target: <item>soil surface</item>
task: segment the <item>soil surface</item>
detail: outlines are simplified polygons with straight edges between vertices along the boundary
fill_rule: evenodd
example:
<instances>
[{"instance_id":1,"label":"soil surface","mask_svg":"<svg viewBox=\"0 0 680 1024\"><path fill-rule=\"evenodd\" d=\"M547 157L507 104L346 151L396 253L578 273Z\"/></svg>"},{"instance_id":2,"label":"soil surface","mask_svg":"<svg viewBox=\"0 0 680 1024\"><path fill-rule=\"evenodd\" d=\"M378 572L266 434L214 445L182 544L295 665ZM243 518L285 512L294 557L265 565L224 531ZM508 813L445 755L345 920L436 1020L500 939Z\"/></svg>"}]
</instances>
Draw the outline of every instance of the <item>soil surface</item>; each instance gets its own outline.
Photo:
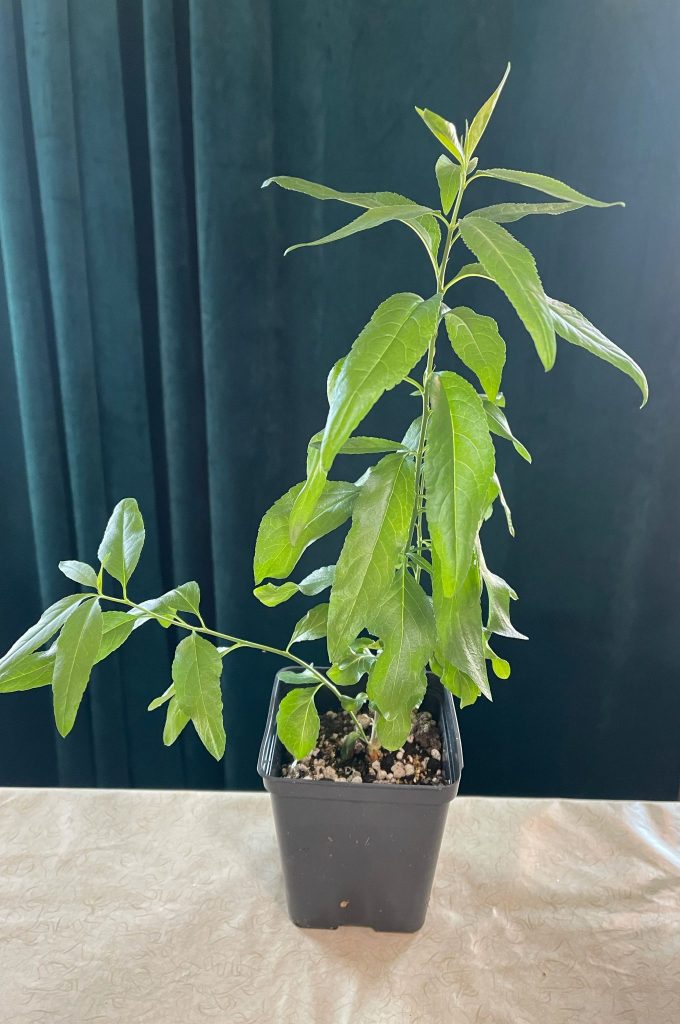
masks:
<instances>
[{"instance_id":1,"label":"soil surface","mask_svg":"<svg viewBox=\"0 0 680 1024\"><path fill-rule=\"evenodd\" d=\"M388 783L404 785L441 785L444 781L442 766L442 741L439 726L429 712L414 712L412 730L403 747L396 751L380 751L377 760L370 761L365 744L357 740L346 758L341 750L342 741L354 728L351 718L345 711L329 711L321 715L321 726L317 745L307 757L300 761L282 767L282 775L289 778L356 783ZM368 716L358 716L363 727L370 726Z\"/></svg>"}]
</instances>

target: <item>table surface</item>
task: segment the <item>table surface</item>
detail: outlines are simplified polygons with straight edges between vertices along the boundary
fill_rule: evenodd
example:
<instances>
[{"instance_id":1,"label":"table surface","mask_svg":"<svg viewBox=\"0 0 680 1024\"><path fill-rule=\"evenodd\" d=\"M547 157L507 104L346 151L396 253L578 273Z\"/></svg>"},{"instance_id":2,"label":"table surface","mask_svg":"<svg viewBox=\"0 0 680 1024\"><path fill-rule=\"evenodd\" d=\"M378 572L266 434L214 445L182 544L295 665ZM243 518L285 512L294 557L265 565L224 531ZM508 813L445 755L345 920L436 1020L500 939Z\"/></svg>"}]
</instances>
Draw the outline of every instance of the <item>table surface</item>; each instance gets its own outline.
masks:
<instances>
[{"instance_id":1,"label":"table surface","mask_svg":"<svg viewBox=\"0 0 680 1024\"><path fill-rule=\"evenodd\" d=\"M287 918L270 806L267 794L0 789L0 1020L9 1024L191 1024L210 1020L230 1024L473 1024L677 1024L680 1020L680 804L517 799L457 798L451 806L428 917L422 932L402 936L350 928L327 932L296 929Z\"/></svg>"}]
</instances>

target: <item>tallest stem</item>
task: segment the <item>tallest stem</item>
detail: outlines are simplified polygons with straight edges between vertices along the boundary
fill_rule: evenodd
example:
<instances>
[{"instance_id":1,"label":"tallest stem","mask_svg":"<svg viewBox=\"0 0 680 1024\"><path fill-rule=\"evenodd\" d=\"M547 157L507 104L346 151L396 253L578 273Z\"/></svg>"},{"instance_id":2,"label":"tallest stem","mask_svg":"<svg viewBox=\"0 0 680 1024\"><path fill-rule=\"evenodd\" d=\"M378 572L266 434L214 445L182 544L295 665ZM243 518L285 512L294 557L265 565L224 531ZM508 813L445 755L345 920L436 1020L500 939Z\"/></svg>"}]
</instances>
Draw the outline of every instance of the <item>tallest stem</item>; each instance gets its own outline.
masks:
<instances>
[{"instance_id":1,"label":"tallest stem","mask_svg":"<svg viewBox=\"0 0 680 1024\"><path fill-rule=\"evenodd\" d=\"M416 530L416 549L418 556L422 555L422 527L424 492L423 465L428 423L430 412L430 396L439 324L442 318L441 306L437 323L428 347L426 366L423 374L422 417L417 449L415 473L416 479L416 493L408 536L410 545ZM445 276L451 248L454 242L460 207L466 184L466 166L462 165L461 170L460 184L449 222L441 262L435 273L437 293L443 297ZM415 571L415 579L420 579L420 567L416 562Z\"/></svg>"}]
</instances>

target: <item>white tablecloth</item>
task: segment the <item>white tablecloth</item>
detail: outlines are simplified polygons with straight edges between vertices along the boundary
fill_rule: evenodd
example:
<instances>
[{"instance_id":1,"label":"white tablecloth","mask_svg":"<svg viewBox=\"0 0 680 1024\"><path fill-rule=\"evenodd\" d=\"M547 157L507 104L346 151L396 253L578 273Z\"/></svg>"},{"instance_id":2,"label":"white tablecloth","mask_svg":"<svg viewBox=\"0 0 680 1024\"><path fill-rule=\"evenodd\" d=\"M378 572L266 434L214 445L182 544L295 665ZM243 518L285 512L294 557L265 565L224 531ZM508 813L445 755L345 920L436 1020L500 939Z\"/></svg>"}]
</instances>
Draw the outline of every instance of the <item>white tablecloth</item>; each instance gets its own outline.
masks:
<instances>
[{"instance_id":1,"label":"white tablecloth","mask_svg":"<svg viewBox=\"0 0 680 1024\"><path fill-rule=\"evenodd\" d=\"M65 790L0 790L0 1020L9 1024L185 1024L207 1021L241 1024L601 1024L678 1024L680 1017L680 805L669 804L457 798L452 805L425 929L410 936L347 928L332 932L298 930L287 919L270 807L266 794Z\"/></svg>"}]
</instances>

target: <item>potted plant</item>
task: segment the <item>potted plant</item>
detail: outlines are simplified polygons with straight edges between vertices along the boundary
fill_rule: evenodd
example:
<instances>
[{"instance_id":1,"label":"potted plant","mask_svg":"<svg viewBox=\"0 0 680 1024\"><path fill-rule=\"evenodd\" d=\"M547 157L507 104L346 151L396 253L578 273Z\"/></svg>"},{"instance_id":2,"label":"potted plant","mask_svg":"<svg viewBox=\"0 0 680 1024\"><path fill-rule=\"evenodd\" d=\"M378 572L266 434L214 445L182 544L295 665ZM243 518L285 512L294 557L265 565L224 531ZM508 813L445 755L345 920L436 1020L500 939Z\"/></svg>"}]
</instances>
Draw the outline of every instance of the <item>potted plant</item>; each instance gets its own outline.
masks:
<instances>
[{"instance_id":1,"label":"potted plant","mask_svg":"<svg viewBox=\"0 0 680 1024\"><path fill-rule=\"evenodd\" d=\"M65 575L84 588L55 602L0 660L0 692L52 686L56 727L64 737L71 729L94 666L121 646L135 629L152 620L185 633L174 654L171 685L148 708L165 708L164 744L172 744L190 721L210 754L220 759L225 747L220 678L224 658L244 647L268 652L294 667L277 672L258 768L272 795L292 919L300 925L327 927L349 922L390 930L415 931L423 922L448 803L457 792L462 760L452 694L464 708L482 695L491 699L488 670L504 680L511 666L492 649L492 636L524 638L511 623L510 606L517 594L486 564L479 531L498 503L513 534L511 515L495 468L494 438L511 443L524 460L531 457L509 427L501 385L506 346L494 319L453 302L456 284L472 276L485 279L502 290L524 325L546 371L555 363L557 336L596 355L631 376L647 400L647 383L640 367L571 306L545 295L532 255L504 226L527 216L618 205L594 200L555 179L534 172L479 168L476 152L509 72L460 136L453 124L427 109L417 112L443 150L434 167L441 201L438 209L389 192L348 193L293 177L275 177L264 183L358 208L358 216L336 232L303 245L327 244L395 220L407 226L422 245L435 277L431 296L401 293L385 298L327 380L329 411L324 427L308 443L306 479L289 489L263 516L254 554L255 596L271 607L297 596L325 596L302 615L285 650L208 628L201 614L199 585L191 581L150 600L133 599L128 588L144 544L144 524L135 499L125 498L114 509L98 551L99 568L74 560L59 563ZM419 399L419 414L396 440L358 435L356 429L384 392L402 384ZM550 201L508 202L462 213L462 202L482 178L497 179L548 195ZM307 546L352 520L336 561L296 581L289 579ZM352 482L328 479L337 455L375 455L371 469ZM330 668L322 669L298 655L298 644L326 638ZM451 269L452 255L461 252L462 261Z\"/></svg>"}]
</instances>

